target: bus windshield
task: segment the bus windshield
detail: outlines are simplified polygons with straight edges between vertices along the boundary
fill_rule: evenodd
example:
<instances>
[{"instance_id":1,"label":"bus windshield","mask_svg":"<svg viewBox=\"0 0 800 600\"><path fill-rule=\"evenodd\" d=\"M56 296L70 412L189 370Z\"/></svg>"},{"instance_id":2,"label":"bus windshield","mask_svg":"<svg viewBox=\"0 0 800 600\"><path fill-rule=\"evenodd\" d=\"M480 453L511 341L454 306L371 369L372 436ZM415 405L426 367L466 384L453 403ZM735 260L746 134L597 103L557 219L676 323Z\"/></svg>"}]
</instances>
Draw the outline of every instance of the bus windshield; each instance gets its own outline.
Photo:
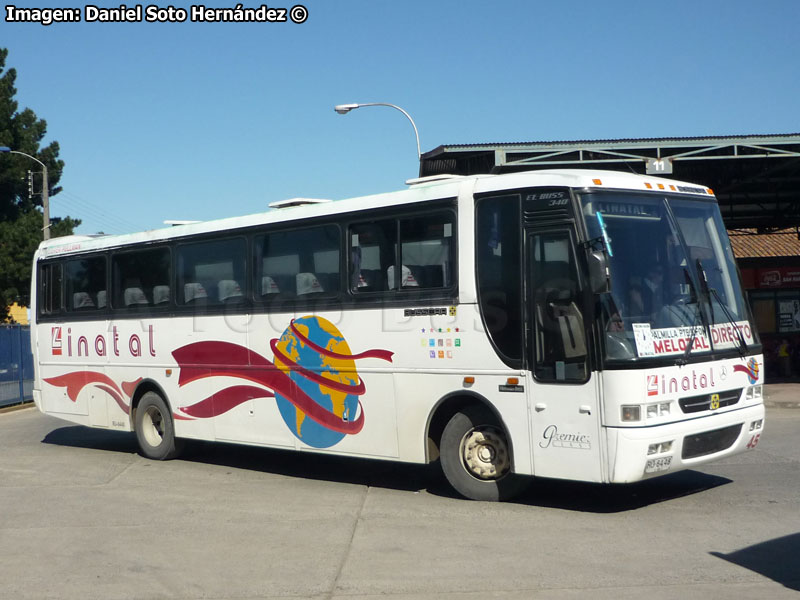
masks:
<instances>
[{"instance_id":1,"label":"bus windshield","mask_svg":"<svg viewBox=\"0 0 800 600\"><path fill-rule=\"evenodd\" d=\"M746 353L756 340L742 292L730 244L716 203L672 195L657 195L620 192L593 192L579 195L589 238L606 249L611 280L611 292L600 296L599 310L607 362L664 357L680 362L691 355L723 351Z\"/></svg>"}]
</instances>

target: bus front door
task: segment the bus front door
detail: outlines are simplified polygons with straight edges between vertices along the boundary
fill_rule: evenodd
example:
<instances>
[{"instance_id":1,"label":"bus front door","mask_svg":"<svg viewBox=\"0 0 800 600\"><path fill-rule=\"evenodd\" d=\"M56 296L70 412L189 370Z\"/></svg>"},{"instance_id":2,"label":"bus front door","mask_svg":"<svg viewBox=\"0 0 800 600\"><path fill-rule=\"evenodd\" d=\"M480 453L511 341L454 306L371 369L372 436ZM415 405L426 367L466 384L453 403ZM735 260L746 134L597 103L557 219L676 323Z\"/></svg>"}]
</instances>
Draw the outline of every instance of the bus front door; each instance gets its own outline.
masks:
<instances>
[{"instance_id":1,"label":"bus front door","mask_svg":"<svg viewBox=\"0 0 800 600\"><path fill-rule=\"evenodd\" d=\"M589 369L587 327L584 317L584 304L575 249L575 236L570 226L541 228L526 231L528 325L527 330L528 392L534 474L538 476L593 481L602 481L598 375Z\"/></svg>"}]
</instances>

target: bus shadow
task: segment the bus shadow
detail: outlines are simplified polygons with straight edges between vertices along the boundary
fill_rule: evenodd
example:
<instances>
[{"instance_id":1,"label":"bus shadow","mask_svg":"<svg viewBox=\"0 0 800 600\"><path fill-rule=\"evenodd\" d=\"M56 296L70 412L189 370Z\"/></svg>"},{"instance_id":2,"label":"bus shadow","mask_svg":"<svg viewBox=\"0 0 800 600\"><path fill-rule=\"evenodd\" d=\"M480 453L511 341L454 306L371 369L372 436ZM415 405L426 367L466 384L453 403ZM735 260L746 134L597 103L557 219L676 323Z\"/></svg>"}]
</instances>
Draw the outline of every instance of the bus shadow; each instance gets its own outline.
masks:
<instances>
[{"instance_id":1,"label":"bus shadow","mask_svg":"<svg viewBox=\"0 0 800 600\"><path fill-rule=\"evenodd\" d=\"M437 463L423 465L222 443L187 440L185 449L179 460L291 477L343 483L410 492L426 492L432 495L447 498L460 498L445 481ZM519 504L584 512L605 513L624 512L698 493L729 483L729 479L689 470L637 483L622 485L596 484L548 479L534 479L529 487L511 502ZM139 452L134 433L103 430L76 425L54 429L43 438L43 443L61 446L130 454Z\"/></svg>"},{"instance_id":2,"label":"bus shadow","mask_svg":"<svg viewBox=\"0 0 800 600\"><path fill-rule=\"evenodd\" d=\"M700 493L733 482L729 479L692 470L687 470L635 483L625 484L602 484L546 479L535 479L528 489L513 501L518 503L535 506L594 513L613 513L630 511Z\"/></svg>"},{"instance_id":3,"label":"bus shadow","mask_svg":"<svg viewBox=\"0 0 800 600\"><path fill-rule=\"evenodd\" d=\"M793 534L759 543L728 554L711 552L712 555L740 566L771 579L789 589L800 591L800 571L798 557L800 553L800 533Z\"/></svg>"},{"instance_id":4,"label":"bus shadow","mask_svg":"<svg viewBox=\"0 0 800 600\"><path fill-rule=\"evenodd\" d=\"M301 479L308 479L396 490L417 492L425 490L436 484L438 472L429 465L413 464L299 451L247 446L217 442L189 441L180 459L193 462L279 475Z\"/></svg>"},{"instance_id":5,"label":"bus shadow","mask_svg":"<svg viewBox=\"0 0 800 600\"><path fill-rule=\"evenodd\" d=\"M73 425L52 430L42 439L42 443L68 447L92 449L129 454L138 452L138 447L135 435L131 433L92 428L79 425Z\"/></svg>"},{"instance_id":6,"label":"bus shadow","mask_svg":"<svg viewBox=\"0 0 800 600\"><path fill-rule=\"evenodd\" d=\"M178 460L291 477L328 481L415 492L437 488L438 471L430 465L424 465L311 453L219 442L207 442L187 439L184 450ZM135 454L139 452L135 434L127 432L112 431L76 425L53 429L42 438L42 443L66 447L130 454ZM442 482L443 489L441 495L447 495L447 485Z\"/></svg>"}]
</instances>

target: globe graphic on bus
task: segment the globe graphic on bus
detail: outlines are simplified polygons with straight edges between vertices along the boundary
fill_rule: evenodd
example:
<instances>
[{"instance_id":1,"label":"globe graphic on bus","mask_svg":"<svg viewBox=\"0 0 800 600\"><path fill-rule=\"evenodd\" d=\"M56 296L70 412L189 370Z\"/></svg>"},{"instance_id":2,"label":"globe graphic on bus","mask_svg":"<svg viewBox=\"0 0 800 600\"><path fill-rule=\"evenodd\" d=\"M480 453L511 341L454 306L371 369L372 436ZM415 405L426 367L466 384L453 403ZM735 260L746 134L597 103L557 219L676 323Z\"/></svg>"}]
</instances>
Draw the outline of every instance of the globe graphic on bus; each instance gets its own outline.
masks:
<instances>
[{"instance_id":1,"label":"globe graphic on bus","mask_svg":"<svg viewBox=\"0 0 800 600\"><path fill-rule=\"evenodd\" d=\"M348 344L334 324L324 318L316 316L306 316L293 321L283 333L275 346L274 364L290 378L297 388L323 409L325 417L322 421L344 423L356 420L359 406L358 396L360 379ZM342 440L346 433L324 425L308 415L289 398L276 392L277 406L284 421L295 436L307 445L318 448L330 447Z\"/></svg>"}]
</instances>

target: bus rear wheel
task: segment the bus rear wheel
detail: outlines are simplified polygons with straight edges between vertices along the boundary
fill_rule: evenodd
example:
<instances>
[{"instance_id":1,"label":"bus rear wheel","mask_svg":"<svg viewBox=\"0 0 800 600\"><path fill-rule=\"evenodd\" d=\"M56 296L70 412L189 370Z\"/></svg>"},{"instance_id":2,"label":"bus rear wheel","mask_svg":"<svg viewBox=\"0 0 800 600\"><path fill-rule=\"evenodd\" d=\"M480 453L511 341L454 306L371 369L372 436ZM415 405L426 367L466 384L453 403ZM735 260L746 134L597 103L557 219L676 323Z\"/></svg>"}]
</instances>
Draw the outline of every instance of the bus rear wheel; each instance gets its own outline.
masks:
<instances>
[{"instance_id":1,"label":"bus rear wheel","mask_svg":"<svg viewBox=\"0 0 800 600\"><path fill-rule=\"evenodd\" d=\"M182 449L182 441L175 438L173 420L167 404L161 396L155 392L150 391L143 395L136 410L135 421L135 430L138 444L143 455L149 458L157 460L167 460L177 457Z\"/></svg>"},{"instance_id":2,"label":"bus rear wheel","mask_svg":"<svg viewBox=\"0 0 800 600\"><path fill-rule=\"evenodd\" d=\"M485 407L475 405L466 407L453 415L445 427L440 441L440 462L445 477L456 492L469 499L487 501L496 501L510 499L524 489L527 481L511 472L511 455L506 433L493 414Z\"/></svg>"}]
</instances>

